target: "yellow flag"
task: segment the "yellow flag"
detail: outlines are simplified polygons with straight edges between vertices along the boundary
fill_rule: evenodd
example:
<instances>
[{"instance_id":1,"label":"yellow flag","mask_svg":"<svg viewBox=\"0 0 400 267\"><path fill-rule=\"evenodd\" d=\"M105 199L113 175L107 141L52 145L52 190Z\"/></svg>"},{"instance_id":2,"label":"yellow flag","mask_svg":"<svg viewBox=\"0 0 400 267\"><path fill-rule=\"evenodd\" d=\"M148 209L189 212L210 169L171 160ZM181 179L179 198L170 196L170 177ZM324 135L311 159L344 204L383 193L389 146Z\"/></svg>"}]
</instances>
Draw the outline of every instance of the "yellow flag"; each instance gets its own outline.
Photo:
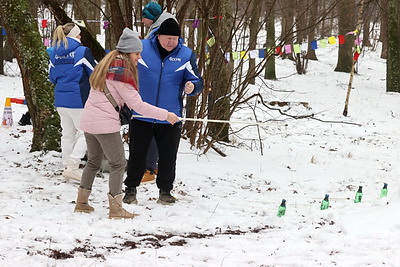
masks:
<instances>
[{"instance_id":1,"label":"yellow flag","mask_svg":"<svg viewBox=\"0 0 400 267\"><path fill-rule=\"evenodd\" d=\"M211 47L215 44L215 37L212 37L207 40L207 44L210 48Z\"/></svg>"},{"instance_id":2,"label":"yellow flag","mask_svg":"<svg viewBox=\"0 0 400 267\"><path fill-rule=\"evenodd\" d=\"M336 38L333 36L332 36L328 38L328 42L331 46L332 45L336 44Z\"/></svg>"},{"instance_id":3,"label":"yellow flag","mask_svg":"<svg viewBox=\"0 0 400 267\"><path fill-rule=\"evenodd\" d=\"M243 59L247 59L248 57L247 53L245 52L247 51L241 51L240 53L240 57Z\"/></svg>"}]
</instances>

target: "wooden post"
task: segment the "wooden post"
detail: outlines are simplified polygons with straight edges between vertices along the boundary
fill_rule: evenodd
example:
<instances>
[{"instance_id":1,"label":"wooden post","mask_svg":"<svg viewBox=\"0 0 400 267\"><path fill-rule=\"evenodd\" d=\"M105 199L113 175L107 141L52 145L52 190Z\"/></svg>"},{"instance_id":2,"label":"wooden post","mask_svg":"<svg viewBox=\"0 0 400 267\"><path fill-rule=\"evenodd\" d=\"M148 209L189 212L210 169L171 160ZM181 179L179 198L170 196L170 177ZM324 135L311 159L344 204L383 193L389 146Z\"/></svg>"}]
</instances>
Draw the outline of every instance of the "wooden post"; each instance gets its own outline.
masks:
<instances>
[{"instance_id":1,"label":"wooden post","mask_svg":"<svg viewBox=\"0 0 400 267\"><path fill-rule=\"evenodd\" d=\"M352 84L355 71L355 65L357 60L353 60L355 59L353 57L352 67L351 69L349 82L346 96L345 105L343 113L344 116L347 116L348 112L348 108L349 100ZM361 5L358 17L356 28L356 40L359 36L359 34L361 26L362 20L362 16L364 5L364 0L361 0ZM354 47L354 51L356 51L357 45L355 42Z\"/></svg>"}]
</instances>

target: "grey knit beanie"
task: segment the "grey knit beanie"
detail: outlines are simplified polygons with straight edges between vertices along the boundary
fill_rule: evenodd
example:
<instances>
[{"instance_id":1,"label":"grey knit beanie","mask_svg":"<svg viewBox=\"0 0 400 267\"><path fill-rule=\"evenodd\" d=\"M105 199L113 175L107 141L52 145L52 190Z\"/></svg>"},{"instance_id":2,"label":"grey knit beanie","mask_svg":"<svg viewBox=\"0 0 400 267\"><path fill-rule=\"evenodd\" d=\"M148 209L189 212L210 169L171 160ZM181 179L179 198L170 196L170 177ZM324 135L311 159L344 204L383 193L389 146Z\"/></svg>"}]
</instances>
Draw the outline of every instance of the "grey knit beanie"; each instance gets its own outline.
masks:
<instances>
[{"instance_id":1,"label":"grey knit beanie","mask_svg":"<svg viewBox=\"0 0 400 267\"><path fill-rule=\"evenodd\" d=\"M125 28L122 34L119 39L118 43L116 47L117 50L123 53L129 54L130 53L141 52L142 50L142 43L140 39L139 38L139 33L128 28Z\"/></svg>"}]
</instances>

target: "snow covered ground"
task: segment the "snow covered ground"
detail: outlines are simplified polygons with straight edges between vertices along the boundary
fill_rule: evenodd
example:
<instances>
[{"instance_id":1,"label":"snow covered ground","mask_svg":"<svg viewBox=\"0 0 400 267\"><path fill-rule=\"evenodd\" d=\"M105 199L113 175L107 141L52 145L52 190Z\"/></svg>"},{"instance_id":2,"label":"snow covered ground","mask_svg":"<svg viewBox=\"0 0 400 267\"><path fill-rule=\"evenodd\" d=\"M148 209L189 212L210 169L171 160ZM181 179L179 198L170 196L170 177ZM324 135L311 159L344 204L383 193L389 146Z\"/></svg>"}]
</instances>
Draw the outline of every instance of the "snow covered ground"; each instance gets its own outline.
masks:
<instances>
[{"instance_id":1,"label":"snow covered ground","mask_svg":"<svg viewBox=\"0 0 400 267\"><path fill-rule=\"evenodd\" d=\"M400 141L400 94L385 92L385 61L379 58L380 51L367 51L360 57L359 72L354 78L350 100L348 117L342 116L349 77L347 73L335 73L337 45L316 51L320 61L311 61L306 75L296 75L292 61L277 59L277 81L259 82L251 91L260 90L267 101L286 101L295 104L280 108L293 115L315 114L313 119L290 120L274 111L264 109L262 119L287 119L259 130L264 145L261 153L257 128L253 126L246 128L232 138L236 147L219 146L228 156L223 158L211 149L205 156L196 150L191 150L187 140L181 140L177 165L177 176L173 193L180 201L172 206L163 206L156 203L158 195L155 184L141 185L138 191L139 204L125 207L141 216L131 220L108 220L107 215L108 174L96 179L90 200L96 211L90 214L73 214L78 184L62 177L60 153L29 153L32 131L31 126L18 126L17 123L27 106L12 104L15 125L10 128L0 128L0 266L282 266L400 266L400 183L399 179ZM23 93L21 78L0 76L0 106L7 97L22 97ZM233 116L232 120L250 120L251 111L242 110ZM287 199L286 216L277 217L278 207L282 199ZM355 193L359 185L364 186L362 203L354 203ZM330 194L330 209L320 210L320 204L325 194ZM380 199L380 191L384 182L388 184L388 196ZM308 108L295 103L308 102ZM231 125L235 130L244 126Z\"/></svg>"}]
</instances>

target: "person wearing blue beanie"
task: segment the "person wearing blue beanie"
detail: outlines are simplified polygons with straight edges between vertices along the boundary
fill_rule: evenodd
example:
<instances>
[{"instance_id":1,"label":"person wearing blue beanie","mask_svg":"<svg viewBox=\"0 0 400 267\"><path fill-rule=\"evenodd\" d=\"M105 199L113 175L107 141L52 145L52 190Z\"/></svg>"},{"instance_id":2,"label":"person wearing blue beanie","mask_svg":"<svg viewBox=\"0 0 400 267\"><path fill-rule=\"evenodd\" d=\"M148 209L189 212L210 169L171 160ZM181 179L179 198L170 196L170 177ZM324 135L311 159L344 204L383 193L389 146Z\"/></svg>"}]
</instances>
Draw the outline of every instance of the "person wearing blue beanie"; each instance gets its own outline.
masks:
<instances>
[{"instance_id":1,"label":"person wearing blue beanie","mask_svg":"<svg viewBox=\"0 0 400 267\"><path fill-rule=\"evenodd\" d=\"M162 8L161 7L158 3L154 2L149 2L144 8L142 12L142 21L147 28L149 28L152 23L160 16L162 12Z\"/></svg>"}]
</instances>

